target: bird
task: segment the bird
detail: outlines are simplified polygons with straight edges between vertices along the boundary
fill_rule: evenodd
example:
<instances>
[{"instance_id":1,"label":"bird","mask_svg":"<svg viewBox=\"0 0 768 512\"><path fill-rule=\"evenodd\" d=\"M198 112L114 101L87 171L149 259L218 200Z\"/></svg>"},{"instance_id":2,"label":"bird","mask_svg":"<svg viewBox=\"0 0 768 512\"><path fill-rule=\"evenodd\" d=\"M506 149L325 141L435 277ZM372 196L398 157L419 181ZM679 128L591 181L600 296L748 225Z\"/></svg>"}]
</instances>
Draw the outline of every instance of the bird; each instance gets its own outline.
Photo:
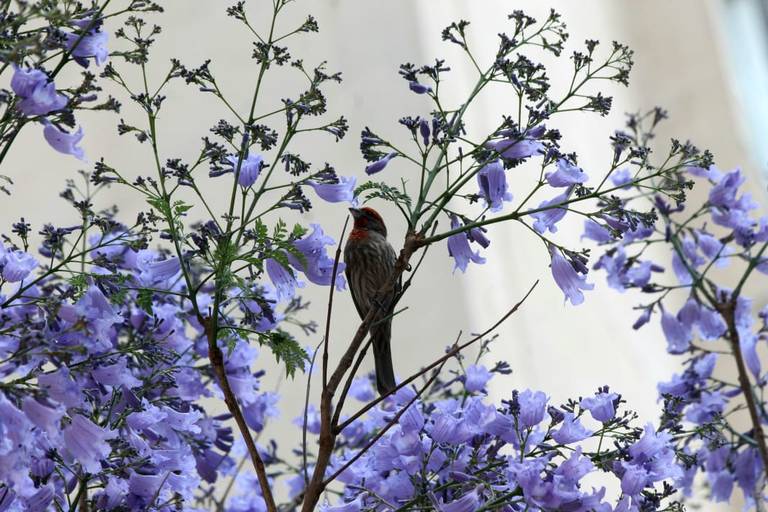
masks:
<instances>
[{"instance_id":1,"label":"bird","mask_svg":"<svg viewBox=\"0 0 768 512\"><path fill-rule=\"evenodd\" d=\"M344 251L345 271L353 301L360 317L364 319L373 305L377 293L391 276L394 269L397 256L394 249L387 240L387 230L381 215L372 208L348 208L354 220L353 228L346 242ZM385 296L380 298L379 308L370 331L373 348L377 389L380 395L385 396L395 389L396 385L391 353L391 315L394 305L394 299L401 286L399 282Z\"/></svg>"}]
</instances>

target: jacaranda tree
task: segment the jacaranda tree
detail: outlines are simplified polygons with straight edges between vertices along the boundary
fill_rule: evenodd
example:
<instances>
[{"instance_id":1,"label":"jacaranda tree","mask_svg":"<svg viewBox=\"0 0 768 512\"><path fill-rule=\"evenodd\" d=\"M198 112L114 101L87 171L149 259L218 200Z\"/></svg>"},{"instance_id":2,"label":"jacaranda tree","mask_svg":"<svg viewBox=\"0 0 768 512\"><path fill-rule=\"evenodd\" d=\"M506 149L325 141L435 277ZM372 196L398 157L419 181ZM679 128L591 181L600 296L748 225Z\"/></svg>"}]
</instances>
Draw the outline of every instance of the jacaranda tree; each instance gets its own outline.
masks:
<instances>
[{"instance_id":1,"label":"jacaranda tree","mask_svg":"<svg viewBox=\"0 0 768 512\"><path fill-rule=\"evenodd\" d=\"M251 46L231 53L256 71L249 98L232 98L216 75L216 63L158 62L151 54L163 17L161 4L142 0L94 0L88 4L39 0L1 3L0 74L9 88L0 90L0 181L3 193L24 193L24 178L4 161L22 131L40 131L39 143L82 161L84 169L60 194L81 221L74 225L14 223L0 241L0 511L311 511L585 511L606 512L682 510L696 478L707 482L709 500L729 501L737 485L750 507L763 510L767 466L765 374L757 351L768 335L768 307L744 296L745 284L768 273L768 218L755 215L756 201L738 190L745 180L740 171L719 171L710 153L674 139L660 156L651 152L650 141L666 114L660 107L634 116L606 142L607 168L583 170L557 125L561 116L608 114L613 88L628 85L633 53L625 45L591 40L571 46L563 19L553 11L540 22L517 10L508 15L494 55L476 55L466 37L471 22L457 20L441 32L444 43L459 46L474 69L477 81L458 104L445 99L440 86L452 79L449 61L402 65L391 83L420 96L420 112L398 112L390 126L366 126L360 135L360 172L340 176L331 164L302 159L308 131L339 141L347 136L350 120L328 116L325 89L344 86L341 73L315 55L294 56L288 44L320 28L312 15L296 26L287 26L283 12L312 6L285 0L270 0L271 17L255 16L243 0L226 8L231 24ZM542 390L508 390L500 403L488 398L487 382L514 369L507 361L488 365L497 326L515 313L537 286L534 278L485 333L434 342L435 352L418 373L378 385L358 368L383 325L397 324L398 307L432 246L450 255L459 271L486 262L482 252L492 243L486 226L502 223L522 225L541 244L539 257L550 258L552 278L573 307L584 303L595 284L590 269L605 271L609 287L643 291L634 328L660 321L670 355L683 358L684 371L659 384L659 417L638 418L618 392L606 386L558 405ZM334 296L346 290L344 247L346 207L354 207L356 235L372 221L394 248L388 272L370 289L353 339L332 342ZM192 158L162 152L159 120L176 83L219 101L221 120L190 142ZM113 114L124 143L150 156L154 168L124 169L112 162L109 147L86 157L80 143L89 131L77 121L83 109ZM486 133L467 126L468 112L491 85L502 88L507 99ZM284 447L259 436L278 409L296 419L296 442ZM262 384L265 373L306 381L306 401L290 404ZM141 199L145 208L135 219L124 218L96 195L107 186ZM339 225L287 224L311 208L313 199L337 204ZM370 207L392 202L408 226L404 236L380 229L386 222ZM566 215L584 217L583 245L562 243L557 226ZM304 281L329 288L327 305L314 310L299 296ZM304 87L273 98L263 91L266 81L287 74ZM566 90L551 87L542 54L573 76ZM653 244L667 249L672 265L653 261L646 251ZM723 282L713 269L739 265L737 282ZM738 380L729 382L715 376L715 365L731 366ZM686 199L692 187L705 188L700 205ZM228 196L211 198L211 183L224 183ZM80 70L80 81L64 81L63 69ZM104 84L123 93L105 97ZM194 109L179 123L194 123Z\"/></svg>"}]
</instances>

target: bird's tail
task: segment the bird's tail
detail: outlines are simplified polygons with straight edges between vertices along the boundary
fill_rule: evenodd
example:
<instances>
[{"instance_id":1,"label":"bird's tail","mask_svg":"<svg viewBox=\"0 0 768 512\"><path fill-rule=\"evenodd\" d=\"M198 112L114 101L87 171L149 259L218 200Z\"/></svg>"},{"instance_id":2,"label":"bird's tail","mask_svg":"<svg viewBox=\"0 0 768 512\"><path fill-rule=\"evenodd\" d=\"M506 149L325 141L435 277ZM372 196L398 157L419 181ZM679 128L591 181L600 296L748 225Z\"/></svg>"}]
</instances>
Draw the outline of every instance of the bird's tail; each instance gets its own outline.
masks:
<instances>
[{"instance_id":1,"label":"bird's tail","mask_svg":"<svg viewBox=\"0 0 768 512\"><path fill-rule=\"evenodd\" d=\"M371 330L371 335L373 347L377 388L380 395L385 395L396 387L395 377L394 372L391 353L391 319L382 322Z\"/></svg>"}]
</instances>

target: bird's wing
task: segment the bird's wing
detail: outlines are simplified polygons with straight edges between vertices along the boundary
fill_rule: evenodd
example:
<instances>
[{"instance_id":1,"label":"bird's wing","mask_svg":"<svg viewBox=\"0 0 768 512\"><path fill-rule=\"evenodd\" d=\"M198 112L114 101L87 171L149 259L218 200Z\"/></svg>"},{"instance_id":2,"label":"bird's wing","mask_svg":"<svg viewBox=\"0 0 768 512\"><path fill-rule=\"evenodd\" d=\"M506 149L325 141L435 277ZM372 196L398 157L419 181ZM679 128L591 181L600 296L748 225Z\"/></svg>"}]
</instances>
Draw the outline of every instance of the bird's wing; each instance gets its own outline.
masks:
<instances>
[{"instance_id":1,"label":"bird's wing","mask_svg":"<svg viewBox=\"0 0 768 512\"><path fill-rule=\"evenodd\" d=\"M355 294L354 287L350 284L352 280L351 272L349 271L349 267L348 265L345 272L348 283L348 287L354 304L359 315L362 320L367 315L367 311L363 311L361 307L360 303Z\"/></svg>"}]
</instances>

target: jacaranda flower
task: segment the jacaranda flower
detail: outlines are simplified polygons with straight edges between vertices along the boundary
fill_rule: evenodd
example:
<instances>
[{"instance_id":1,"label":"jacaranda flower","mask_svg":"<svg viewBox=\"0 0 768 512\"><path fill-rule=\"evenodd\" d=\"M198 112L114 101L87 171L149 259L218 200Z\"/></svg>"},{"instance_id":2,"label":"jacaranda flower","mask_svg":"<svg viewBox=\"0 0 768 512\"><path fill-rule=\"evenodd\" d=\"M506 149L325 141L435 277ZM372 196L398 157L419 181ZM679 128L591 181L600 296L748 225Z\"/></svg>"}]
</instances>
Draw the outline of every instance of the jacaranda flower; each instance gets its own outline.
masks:
<instances>
[{"instance_id":1,"label":"jacaranda flower","mask_svg":"<svg viewBox=\"0 0 768 512\"><path fill-rule=\"evenodd\" d=\"M29 254L18 250L2 253L2 249L0 246L0 265L2 265L2 277L5 281L12 282L16 282L24 280L38 264L35 258Z\"/></svg>"},{"instance_id":2,"label":"jacaranda flower","mask_svg":"<svg viewBox=\"0 0 768 512\"><path fill-rule=\"evenodd\" d=\"M449 255L455 259L454 273L457 268L464 273L470 261L479 264L483 264L487 260L479 255L479 251L472 251L470 245L470 241L466 233L462 232L453 235L448 238L447 243ZM460 220L455 216L451 216L451 229L457 229L462 225Z\"/></svg>"},{"instance_id":3,"label":"jacaranda flower","mask_svg":"<svg viewBox=\"0 0 768 512\"><path fill-rule=\"evenodd\" d=\"M356 177L346 177L342 176L337 183L322 183L309 180L308 184L313 187L318 196L327 201L332 203L339 202L345 202L356 203L354 192L356 184Z\"/></svg>"},{"instance_id":4,"label":"jacaranda flower","mask_svg":"<svg viewBox=\"0 0 768 512\"><path fill-rule=\"evenodd\" d=\"M265 268L270 279L275 287L278 300L291 300L295 295L295 288L300 285L297 281L291 270L286 268L273 258L268 258L265 263Z\"/></svg>"},{"instance_id":5,"label":"jacaranda flower","mask_svg":"<svg viewBox=\"0 0 768 512\"><path fill-rule=\"evenodd\" d=\"M433 90L431 88L416 81L409 81L409 89L417 94L424 94Z\"/></svg>"},{"instance_id":6,"label":"jacaranda flower","mask_svg":"<svg viewBox=\"0 0 768 512\"><path fill-rule=\"evenodd\" d=\"M261 155L249 154L246 158L242 160L238 177L238 183L241 187L246 188L250 187L257 179L263 167L264 163L263 159ZM236 172L239 158L235 155L227 155L227 161L231 164L233 172Z\"/></svg>"},{"instance_id":7,"label":"jacaranda flower","mask_svg":"<svg viewBox=\"0 0 768 512\"><path fill-rule=\"evenodd\" d=\"M318 224L311 224L313 231L301 239L294 242L294 247L304 255L305 263L289 253L287 257L292 266L296 269L303 272L310 281L319 285L329 285L334 284L339 289L343 289L346 283L343 274L345 267L344 262L338 262L337 275L333 276L334 259L329 257L326 251L326 247L335 245L334 239L324 234L322 227Z\"/></svg>"},{"instance_id":8,"label":"jacaranda flower","mask_svg":"<svg viewBox=\"0 0 768 512\"><path fill-rule=\"evenodd\" d=\"M15 71L11 81L11 86L14 91L22 100L17 103L17 107L23 114L31 116L45 115L65 107L67 103L67 97L57 92L55 86L46 73L38 69L23 69L15 66Z\"/></svg>"},{"instance_id":9,"label":"jacaranda flower","mask_svg":"<svg viewBox=\"0 0 768 512\"><path fill-rule=\"evenodd\" d=\"M500 160L496 160L483 166L477 174L477 180L480 191L480 195L485 199L487 204L491 211L496 212L500 211L503 207L503 201L512 201L512 194L508 190L505 171Z\"/></svg>"},{"instance_id":10,"label":"jacaranda flower","mask_svg":"<svg viewBox=\"0 0 768 512\"><path fill-rule=\"evenodd\" d=\"M499 154L502 158L512 160L520 160L542 153L544 149L543 144L536 140L526 138L524 139L505 139L493 141L486 143L485 147L494 151Z\"/></svg>"},{"instance_id":11,"label":"jacaranda flower","mask_svg":"<svg viewBox=\"0 0 768 512\"><path fill-rule=\"evenodd\" d=\"M92 29L84 35L73 33L65 33L66 43L75 61L82 66L87 68L89 64L88 58L93 58L98 66L104 64L108 58L109 52L106 45L108 40L108 33L101 31L96 31Z\"/></svg>"},{"instance_id":12,"label":"jacaranda flower","mask_svg":"<svg viewBox=\"0 0 768 512\"><path fill-rule=\"evenodd\" d=\"M81 160L85 160L85 155L83 149L78 146L84 135L80 126L75 133L68 133L61 130L51 123L46 123L44 130L44 137L52 148L59 152L72 155Z\"/></svg>"},{"instance_id":13,"label":"jacaranda flower","mask_svg":"<svg viewBox=\"0 0 768 512\"><path fill-rule=\"evenodd\" d=\"M371 175L379 172L383 170L387 165L389 161L397 155L397 152L392 152L378 160L366 166L365 170L366 174Z\"/></svg>"},{"instance_id":14,"label":"jacaranda flower","mask_svg":"<svg viewBox=\"0 0 768 512\"><path fill-rule=\"evenodd\" d=\"M555 197L550 200L544 201L538 206L537 210L542 210L529 214L537 220L533 224L534 229L539 233L543 234L548 230L553 233L557 232L556 222L560 222L567 212L566 207L556 208L551 207L567 201L572 191L572 187L561 194Z\"/></svg>"},{"instance_id":15,"label":"jacaranda flower","mask_svg":"<svg viewBox=\"0 0 768 512\"><path fill-rule=\"evenodd\" d=\"M579 274L555 247L550 247L551 263L551 269L554 280L560 289L564 292L566 300L570 300L572 305L580 305L584 300L584 296L581 290L593 290L594 284L586 283L586 276Z\"/></svg>"},{"instance_id":16,"label":"jacaranda flower","mask_svg":"<svg viewBox=\"0 0 768 512\"><path fill-rule=\"evenodd\" d=\"M580 407L589 411L594 419L603 423L607 422L613 419L616 413L615 403L619 397L617 393L599 392L593 396L584 398L580 402Z\"/></svg>"},{"instance_id":17,"label":"jacaranda flower","mask_svg":"<svg viewBox=\"0 0 768 512\"><path fill-rule=\"evenodd\" d=\"M100 461L105 458L111 453L111 449L105 440L116 437L116 433L101 427L79 414L75 414L72 418L71 424L64 429L63 433L66 449L83 467L89 473L97 474L101 468Z\"/></svg>"},{"instance_id":18,"label":"jacaranda flower","mask_svg":"<svg viewBox=\"0 0 768 512\"><path fill-rule=\"evenodd\" d=\"M588 180L588 175L580 168L561 158L556 163L557 170L554 172L546 174L546 178L549 185L553 187L568 187L572 185L583 183Z\"/></svg>"}]
</instances>

